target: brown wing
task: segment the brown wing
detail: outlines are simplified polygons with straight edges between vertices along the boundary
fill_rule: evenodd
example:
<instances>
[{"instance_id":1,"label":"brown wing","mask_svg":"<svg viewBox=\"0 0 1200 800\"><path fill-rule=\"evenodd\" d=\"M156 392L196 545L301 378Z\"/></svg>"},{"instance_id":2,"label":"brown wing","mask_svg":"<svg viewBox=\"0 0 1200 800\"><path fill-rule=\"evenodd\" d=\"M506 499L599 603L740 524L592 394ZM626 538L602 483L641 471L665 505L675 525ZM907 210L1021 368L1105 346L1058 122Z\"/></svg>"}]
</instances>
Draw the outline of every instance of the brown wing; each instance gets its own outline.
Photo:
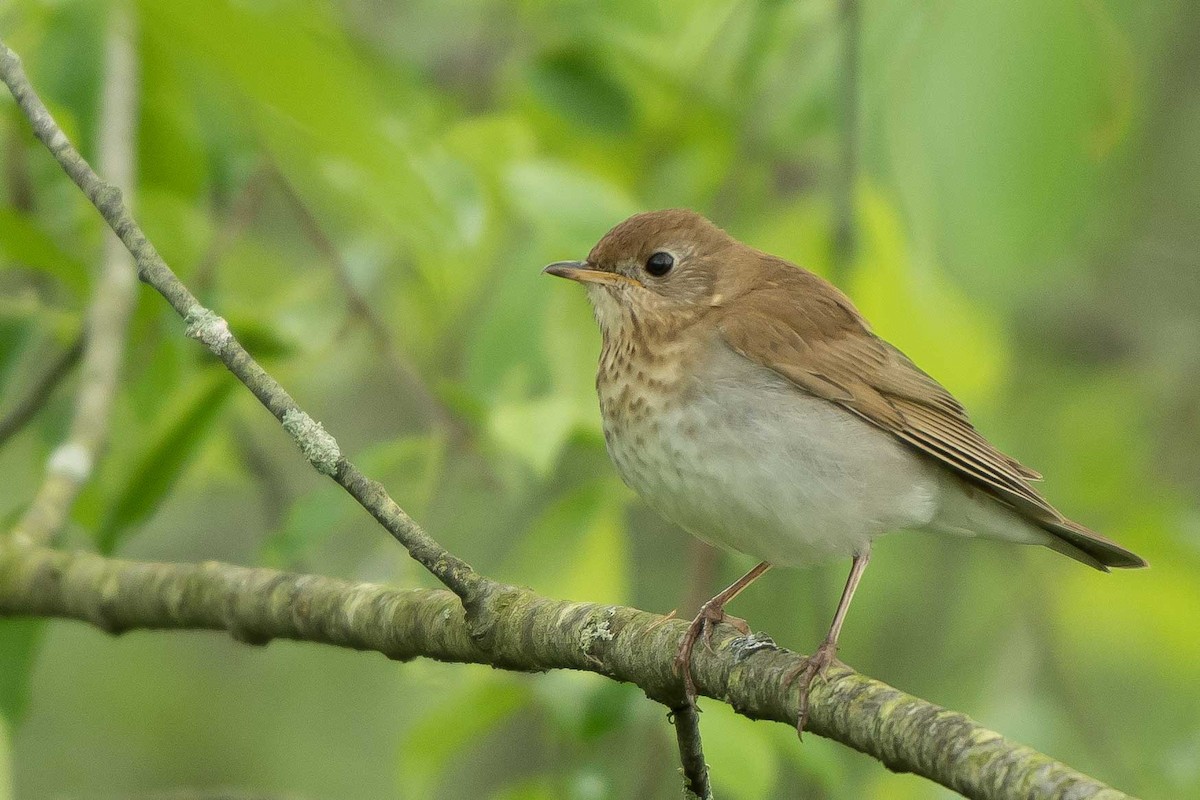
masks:
<instances>
[{"instance_id":1,"label":"brown wing","mask_svg":"<svg viewBox=\"0 0 1200 800\"><path fill-rule=\"evenodd\" d=\"M813 394L836 402L1019 506L1046 511L1053 510L1026 482L1041 477L996 449L973 428L962 406L941 386L895 348L870 332L846 298L808 295L802 312L788 292L768 289L755 292L752 303L740 303L736 313L726 315L720 326L727 343L743 356L767 366Z\"/></svg>"},{"instance_id":2,"label":"brown wing","mask_svg":"<svg viewBox=\"0 0 1200 800\"><path fill-rule=\"evenodd\" d=\"M820 278L791 266L745 296L724 314L719 327L726 343L742 356L768 367L810 393L837 403L945 465L1089 555L1094 565L1131 566L1145 563L1131 553L1066 519L1028 484L1041 476L998 450L974 429L961 403L897 349L873 334L847 298Z\"/></svg>"}]
</instances>

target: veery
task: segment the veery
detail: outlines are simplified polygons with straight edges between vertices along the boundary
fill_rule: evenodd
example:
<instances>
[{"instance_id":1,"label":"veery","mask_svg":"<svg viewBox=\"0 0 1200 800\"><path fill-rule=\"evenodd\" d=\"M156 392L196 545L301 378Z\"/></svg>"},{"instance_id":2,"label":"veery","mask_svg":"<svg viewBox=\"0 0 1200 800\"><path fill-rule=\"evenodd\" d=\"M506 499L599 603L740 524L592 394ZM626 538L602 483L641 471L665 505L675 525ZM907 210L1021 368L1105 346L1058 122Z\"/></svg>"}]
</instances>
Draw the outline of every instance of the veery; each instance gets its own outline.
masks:
<instances>
[{"instance_id":1,"label":"veery","mask_svg":"<svg viewBox=\"0 0 1200 800\"><path fill-rule=\"evenodd\" d=\"M702 607L680 645L677 661L690 702L696 697L689 664L694 643L725 618L724 606L772 565L800 565L837 556L852 558L851 570L828 634L816 652L788 680L800 679L800 729L805 722L810 684L834 660L841 626L876 537L903 528L1045 546L1096 568L1145 566L1142 558L1058 513L1030 484L1041 476L989 444L951 394L892 345L875 335L848 298L827 281L784 260L742 244L698 214L682 209L634 215L605 234L584 262L551 263L544 271L585 284L603 339L596 382L608 451L622 479L656 510L702 540L761 559L761 563Z\"/></svg>"}]
</instances>

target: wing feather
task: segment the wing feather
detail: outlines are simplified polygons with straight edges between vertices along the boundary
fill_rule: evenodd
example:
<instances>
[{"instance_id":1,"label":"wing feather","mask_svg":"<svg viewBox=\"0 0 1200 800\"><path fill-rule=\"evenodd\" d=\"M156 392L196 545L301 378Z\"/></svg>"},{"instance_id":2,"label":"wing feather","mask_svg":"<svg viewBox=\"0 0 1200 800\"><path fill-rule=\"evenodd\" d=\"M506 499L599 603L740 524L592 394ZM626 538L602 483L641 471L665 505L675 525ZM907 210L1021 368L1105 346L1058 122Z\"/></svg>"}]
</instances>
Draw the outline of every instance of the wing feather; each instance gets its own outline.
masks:
<instances>
[{"instance_id":1,"label":"wing feather","mask_svg":"<svg viewBox=\"0 0 1200 800\"><path fill-rule=\"evenodd\" d=\"M782 375L801 389L846 408L932 458L1064 540L1070 548L1079 548L1093 565L1138 566L1145 562L1116 544L1064 518L1028 483L1042 477L995 447L975 429L962 405L944 388L897 349L873 334L848 299L814 275L781 262L781 269L726 310L719 323L720 335L734 351Z\"/></svg>"},{"instance_id":2,"label":"wing feather","mask_svg":"<svg viewBox=\"0 0 1200 800\"><path fill-rule=\"evenodd\" d=\"M840 308L826 304L819 319L802 319L784 287L771 287L748 303L741 303L737 313L725 315L720 327L726 343L745 357L771 368L808 392L841 405L1019 505L1053 510L1026 482L1041 477L996 448L975 430L961 404L946 390L899 351L870 332L847 299Z\"/></svg>"}]
</instances>

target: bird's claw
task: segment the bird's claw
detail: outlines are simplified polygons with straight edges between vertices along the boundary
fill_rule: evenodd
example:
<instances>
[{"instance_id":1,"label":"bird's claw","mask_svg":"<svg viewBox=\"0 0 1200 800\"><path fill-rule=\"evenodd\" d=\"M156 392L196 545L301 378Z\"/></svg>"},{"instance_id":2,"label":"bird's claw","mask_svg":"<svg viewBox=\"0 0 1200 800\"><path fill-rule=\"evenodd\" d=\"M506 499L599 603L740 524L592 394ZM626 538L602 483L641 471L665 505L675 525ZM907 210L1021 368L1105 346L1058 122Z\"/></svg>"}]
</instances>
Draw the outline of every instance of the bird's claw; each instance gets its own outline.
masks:
<instances>
[{"instance_id":1,"label":"bird's claw","mask_svg":"<svg viewBox=\"0 0 1200 800\"><path fill-rule=\"evenodd\" d=\"M694 706L697 695L695 684L691 671L691 659L696 641L702 639L708 652L713 652L713 633L717 625L723 622L728 623L744 635L750 635L750 628L745 620L726 614L722 606L714 604L710 601L702 606L697 615L692 621L682 640L674 662L675 670L683 679L686 702Z\"/></svg>"},{"instance_id":2,"label":"bird's claw","mask_svg":"<svg viewBox=\"0 0 1200 800\"><path fill-rule=\"evenodd\" d=\"M722 621L732 626L743 636L751 636L751 631L748 622L744 619L727 614L725 614Z\"/></svg>"},{"instance_id":3,"label":"bird's claw","mask_svg":"<svg viewBox=\"0 0 1200 800\"><path fill-rule=\"evenodd\" d=\"M802 738L803 732L809 716L809 697L813 684L817 679L824 680L829 667L838 661L836 657L837 644L829 640L825 640L814 654L805 658L798 666L787 673L783 679L785 690L789 690L796 683L799 687L799 711L796 726L798 736Z\"/></svg>"}]
</instances>

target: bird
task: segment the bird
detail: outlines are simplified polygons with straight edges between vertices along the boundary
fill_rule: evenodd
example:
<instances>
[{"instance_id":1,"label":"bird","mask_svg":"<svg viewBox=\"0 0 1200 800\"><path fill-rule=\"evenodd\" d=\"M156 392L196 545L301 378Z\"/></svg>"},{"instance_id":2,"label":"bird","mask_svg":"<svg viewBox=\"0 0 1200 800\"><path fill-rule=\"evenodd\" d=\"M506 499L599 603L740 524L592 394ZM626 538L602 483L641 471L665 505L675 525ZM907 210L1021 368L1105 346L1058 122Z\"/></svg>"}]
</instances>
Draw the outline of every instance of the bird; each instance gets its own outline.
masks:
<instances>
[{"instance_id":1,"label":"bird","mask_svg":"<svg viewBox=\"0 0 1200 800\"><path fill-rule=\"evenodd\" d=\"M1099 570L1147 566L1142 557L1059 513L1031 484L1042 476L996 448L976 430L963 406L943 386L875 332L846 295L819 275L740 242L698 213L686 208L638 213L610 229L583 260L552 262L542 272L584 284L602 337L596 384L606 448L621 479L662 516L708 543L753 557L760 563L702 606L681 640L675 661L689 705L697 699L690 661L698 639L710 644L714 627L725 620L748 634L744 621L725 614L725 606L772 566L799 566L849 557L851 568L828 632L819 647L785 678L785 687L800 687L798 730L803 732L811 687L835 661L842 625L877 538L893 531L912 530L1044 546Z\"/></svg>"}]
</instances>

